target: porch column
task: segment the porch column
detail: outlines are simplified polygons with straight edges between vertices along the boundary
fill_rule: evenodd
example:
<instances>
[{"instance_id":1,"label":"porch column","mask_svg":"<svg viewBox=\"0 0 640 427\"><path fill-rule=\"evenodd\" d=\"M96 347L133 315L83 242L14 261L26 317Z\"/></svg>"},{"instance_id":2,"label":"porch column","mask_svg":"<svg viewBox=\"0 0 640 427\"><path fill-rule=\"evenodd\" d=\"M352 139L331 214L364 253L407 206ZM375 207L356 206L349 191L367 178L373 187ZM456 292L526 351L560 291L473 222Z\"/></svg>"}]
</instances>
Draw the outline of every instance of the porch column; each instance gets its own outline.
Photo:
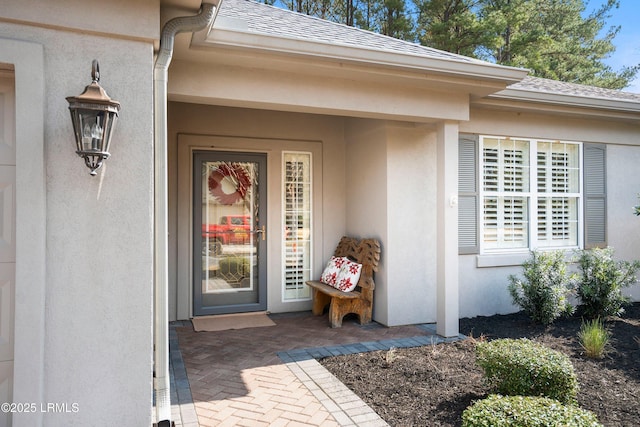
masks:
<instances>
[{"instance_id":1,"label":"porch column","mask_svg":"<svg viewBox=\"0 0 640 427\"><path fill-rule=\"evenodd\" d=\"M457 197L458 187L458 124L454 122L441 122L437 127L437 228L438 232L437 245L437 334L446 337L458 336L459 331L458 258L458 201Z\"/></svg>"}]
</instances>

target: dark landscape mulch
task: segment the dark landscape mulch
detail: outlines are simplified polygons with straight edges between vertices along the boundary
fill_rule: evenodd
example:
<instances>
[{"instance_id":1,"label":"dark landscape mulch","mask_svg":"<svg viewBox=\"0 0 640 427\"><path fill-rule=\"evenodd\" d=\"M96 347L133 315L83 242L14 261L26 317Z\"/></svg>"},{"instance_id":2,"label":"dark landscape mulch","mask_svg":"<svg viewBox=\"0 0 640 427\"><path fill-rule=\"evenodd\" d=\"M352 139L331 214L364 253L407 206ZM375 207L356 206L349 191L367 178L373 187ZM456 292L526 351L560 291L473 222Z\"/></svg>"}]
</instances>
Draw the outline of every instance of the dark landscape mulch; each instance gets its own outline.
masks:
<instances>
[{"instance_id":1,"label":"dark landscape mulch","mask_svg":"<svg viewBox=\"0 0 640 427\"><path fill-rule=\"evenodd\" d=\"M612 339L608 354L602 359L588 359L577 339L582 319L577 315L570 318L557 320L549 327L533 324L524 313L460 319L460 332L474 338L452 343L406 349L399 349L325 358L319 362L358 395L392 426L461 426L461 412L474 401L485 397L491 392L482 382L482 372L475 362L474 344L477 339L517 338L526 337L570 356L580 384L578 403L581 407L593 411L604 426L611 427L623 427L640 426L640 302L628 307L622 318L608 318L605 324L611 333Z\"/></svg>"}]
</instances>

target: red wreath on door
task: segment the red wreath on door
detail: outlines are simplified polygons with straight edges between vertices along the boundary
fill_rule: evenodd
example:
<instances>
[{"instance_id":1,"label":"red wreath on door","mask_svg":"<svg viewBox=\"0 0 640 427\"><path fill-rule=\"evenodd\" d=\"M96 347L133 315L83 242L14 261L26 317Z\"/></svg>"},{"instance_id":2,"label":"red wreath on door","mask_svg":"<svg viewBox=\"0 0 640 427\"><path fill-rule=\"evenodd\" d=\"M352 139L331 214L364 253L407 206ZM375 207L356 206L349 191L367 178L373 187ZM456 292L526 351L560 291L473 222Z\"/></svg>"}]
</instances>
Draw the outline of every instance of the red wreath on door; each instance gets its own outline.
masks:
<instances>
[{"instance_id":1,"label":"red wreath on door","mask_svg":"<svg viewBox=\"0 0 640 427\"><path fill-rule=\"evenodd\" d=\"M210 193L223 205L230 205L243 200L247 192L251 185L251 179L244 167L237 163L222 163L209 175L208 184ZM221 183L225 178L229 178L235 185L235 191L226 194L223 190Z\"/></svg>"}]
</instances>

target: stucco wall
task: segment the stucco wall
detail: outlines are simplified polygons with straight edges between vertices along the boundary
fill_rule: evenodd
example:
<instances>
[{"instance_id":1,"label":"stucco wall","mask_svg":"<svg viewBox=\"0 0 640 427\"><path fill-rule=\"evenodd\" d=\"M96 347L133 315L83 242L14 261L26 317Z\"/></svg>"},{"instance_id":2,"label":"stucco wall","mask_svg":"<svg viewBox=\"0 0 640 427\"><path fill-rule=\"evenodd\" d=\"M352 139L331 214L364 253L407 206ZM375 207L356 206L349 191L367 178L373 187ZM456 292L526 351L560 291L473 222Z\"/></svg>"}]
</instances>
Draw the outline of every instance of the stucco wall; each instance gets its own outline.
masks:
<instances>
[{"instance_id":1,"label":"stucco wall","mask_svg":"<svg viewBox=\"0 0 640 427\"><path fill-rule=\"evenodd\" d=\"M345 183L347 191L347 221L346 234L357 237L369 237L379 239L381 246L381 257L378 271L375 275L376 286L374 294L373 320L383 324L388 324L390 315L388 303L390 292L388 283L389 277L388 251L387 244L389 236L388 221L387 181L388 177L387 162L387 146L385 124L374 120L351 120L347 123L346 134L347 143L346 159L348 166Z\"/></svg>"},{"instance_id":2,"label":"stucco wall","mask_svg":"<svg viewBox=\"0 0 640 427\"><path fill-rule=\"evenodd\" d=\"M513 274L520 275L522 270L519 266L484 268L477 268L477 255L465 255L459 257L459 285L460 293L459 302L460 318L471 317L482 315L503 314L515 312L520 310L511 303L510 297L507 291L508 275Z\"/></svg>"},{"instance_id":3,"label":"stucco wall","mask_svg":"<svg viewBox=\"0 0 640 427\"><path fill-rule=\"evenodd\" d=\"M45 264L46 278L43 300L29 298L30 283L16 282L16 310L39 310L44 313L45 328L42 345L43 376L40 380L40 395L20 395L26 402L76 405L77 412L22 414L15 417L15 425L84 426L106 422L126 426L150 425L152 398L152 205L152 86L150 75L153 58L153 45L149 43L5 23L0 23L0 37L23 40L41 45L44 58L44 94L43 117L45 163L24 165L35 170L45 169L46 205L46 251L43 258L31 261ZM91 59L100 60L101 82L111 97L121 102L122 110L114 135L110 158L97 178L89 176L87 168L76 154L72 128L65 97L80 94L91 81ZM16 355L20 352L21 337L32 334L34 325L16 326ZM17 195L19 206L29 206L29 191ZM33 126L38 127L38 111L31 117L20 117L19 121L34 120ZM25 379L17 375L14 379L16 391ZM20 79L24 69L16 67L16 80ZM17 90L16 103L26 102ZM18 230L23 213L17 213Z\"/></svg>"},{"instance_id":4,"label":"stucco wall","mask_svg":"<svg viewBox=\"0 0 640 427\"><path fill-rule=\"evenodd\" d=\"M436 160L435 131L432 127L370 120L349 120L347 131L347 232L358 237L376 237L382 242L382 254L380 268L375 277L374 320L389 326L405 324L433 322L436 316L436 199Z\"/></svg>"},{"instance_id":5,"label":"stucco wall","mask_svg":"<svg viewBox=\"0 0 640 427\"><path fill-rule=\"evenodd\" d=\"M170 268L170 317L183 319L189 317L191 304L190 264L188 245L182 244L190 238L189 209L179 202L179 193L189 192L189 154L184 163L179 163L180 151L178 140L192 141L202 149L209 149L267 152L268 248L268 310L272 312L307 310L311 308L310 301L300 302L282 302L281 219L282 182L280 172L283 150L312 151L314 163L314 275L318 276L345 230L345 165L344 120L337 117L179 103L171 102L169 106L170 216L170 246L169 250ZM178 134L190 134L199 136L179 138ZM205 145L200 141L219 141Z\"/></svg>"},{"instance_id":6,"label":"stucco wall","mask_svg":"<svg viewBox=\"0 0 640 427\"><path fill-rule=\"evenodd\" d=\"M14 21L37 25L41 25L51 28L67 28L84 32L108 34L117 34L122 37L133 38L140 40L153 40L159 38L160 23L159 2L155 0L111 0L107 2L99 0L23 0L19 1L3 1L0 18Z\"/></svg>"},{"instance_id":7,"label":"stucco wall","mask_svg":"<svg viewBox=\"0 0 640 427\"><path fill-rule=\"evenodd\" d=\"M637 145L610 145L607 149L607 208L608 244L614 248L617 258L628 260L640 260L640 217L633 215L633 206L640 204L638 196L640 192L640 175L638 167L640 163L640 141L635 140ZM640 284L630 289L630 294L635 301L640 301Z\"/></svg>"},{"instance_id":8,"label":"stucco wall","mask_svg":"<svg viewBox=\"0 0 640 427\"><path fill-rule=\"evenodd\" d=\"M637 195L640 190L640 177L636 172L640 159L640 125L611 120L591 119L581 119L573 117L474 108L471 112L471 121L460 123L460 132L540 138L559 139L607 144L607 214L608 244L616 250L617 259L640 259L640 239L628 237L638 235L640 228L640 220L632 214L632 206L637 204ZM477 267L479 258L475 255L461 255L459 269L460 279L460 317L514 312L519 309L512 304L507 291L508 277L511 273L521 275L522 269L516 262L498 267ZM640 284L627 291L636 300L640 300Z\"/></svg>"},{"instance_id":9,"label":"stucco wall","mask_svg":"<svg viewBox=\"0 0 640 427\"><path fill-rule=\"evenodd\" d=\"M437 167L436 138L434 128L413 126L390 126L387 134L389 139L387 160L388 178L387 186L388 206L388 238L386 248L389 272L389 299L388 303L390 308L389 325L397 325L436 322L437 237L436 198Z\"/></svg>"}]
</instances>

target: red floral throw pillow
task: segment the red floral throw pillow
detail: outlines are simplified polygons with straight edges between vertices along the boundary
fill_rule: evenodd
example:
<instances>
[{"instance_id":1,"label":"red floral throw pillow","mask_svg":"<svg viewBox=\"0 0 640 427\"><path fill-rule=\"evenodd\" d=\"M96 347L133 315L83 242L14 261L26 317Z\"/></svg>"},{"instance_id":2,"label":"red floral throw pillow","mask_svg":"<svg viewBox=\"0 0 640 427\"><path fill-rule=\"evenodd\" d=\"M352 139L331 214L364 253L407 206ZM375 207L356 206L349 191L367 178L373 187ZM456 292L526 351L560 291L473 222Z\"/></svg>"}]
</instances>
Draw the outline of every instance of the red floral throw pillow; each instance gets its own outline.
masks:
<instances>
[{"instance_id":1,"label":"red floral throw pillow","mask_svg":"<svg viewBox=\"0 0 640 427\"><path fill-rule=\"evenodd\" d=\"M332 256L328 262L321 276L320 281L328 285L335 287L338 281L338 277L346 258L342 257L338 257Z\"/></svg>"},{"instance_id":2,"label":"red floral throw pillow","mask_svg":"<svg viewBox=\"0 0 640 427\"><path fill-rule=\"evenodd\" d=\"M362 265L353 261L349 260L348 258L344 258L344 261L342 265L338 276L336 285L333 286L342 291L347 292L353 291L357 285L361 274Z\"/></svg>"}]
</instances>

